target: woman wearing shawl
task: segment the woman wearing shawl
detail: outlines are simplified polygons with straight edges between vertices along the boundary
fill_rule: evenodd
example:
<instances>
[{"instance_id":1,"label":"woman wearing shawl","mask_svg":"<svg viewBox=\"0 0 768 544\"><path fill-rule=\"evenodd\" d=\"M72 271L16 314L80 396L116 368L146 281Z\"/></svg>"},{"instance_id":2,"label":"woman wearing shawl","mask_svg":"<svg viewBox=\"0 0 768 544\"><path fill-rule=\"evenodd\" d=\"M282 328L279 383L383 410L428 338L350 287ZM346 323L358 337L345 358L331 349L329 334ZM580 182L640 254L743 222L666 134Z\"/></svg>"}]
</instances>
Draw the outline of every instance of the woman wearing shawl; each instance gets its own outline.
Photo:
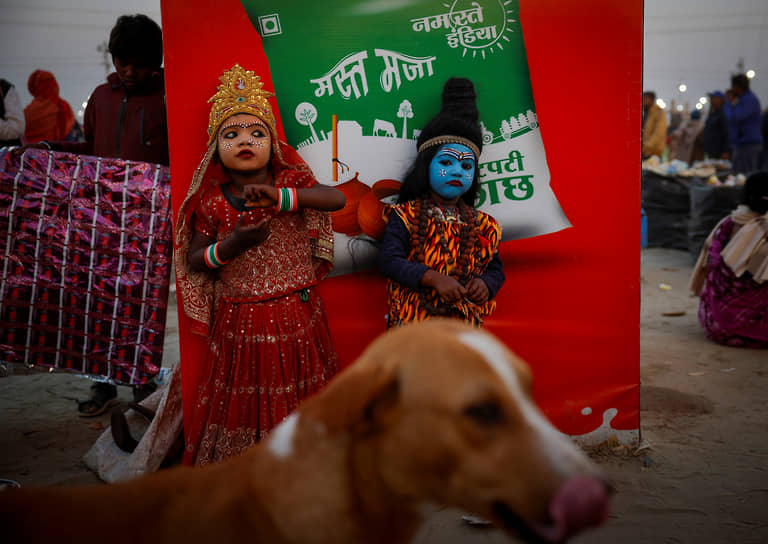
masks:
<instances>
[{"instance_id":1,"label":"woman wearing shawl","mask_svg":"<svg viewBox=\"0 0 768 544\"><path fill-rule=\"evenodd\" d=\"M703 247L691 279L690 288L694 293L700 295L699 320L710 339L722 344L758 348L768 348L768 173L762 172L751 175L744 185L742 203L713 229Z\"/></svg>"},{"instance_id":2,"label":"woman wearing shawl","mask_svg":"<svg viewBox=\"0 0 768 544\"><path fill-rule=\"evenodd\" d=\"M75 117L69 104L59 96L59 87L54 75L50 72L42 70L35 70L28 79L28 89L35 99L24 109L26 125L24 137L25 143L34 143L46 140L56 141L65 139L75 125Z\"/></svg>"}]
</instances>

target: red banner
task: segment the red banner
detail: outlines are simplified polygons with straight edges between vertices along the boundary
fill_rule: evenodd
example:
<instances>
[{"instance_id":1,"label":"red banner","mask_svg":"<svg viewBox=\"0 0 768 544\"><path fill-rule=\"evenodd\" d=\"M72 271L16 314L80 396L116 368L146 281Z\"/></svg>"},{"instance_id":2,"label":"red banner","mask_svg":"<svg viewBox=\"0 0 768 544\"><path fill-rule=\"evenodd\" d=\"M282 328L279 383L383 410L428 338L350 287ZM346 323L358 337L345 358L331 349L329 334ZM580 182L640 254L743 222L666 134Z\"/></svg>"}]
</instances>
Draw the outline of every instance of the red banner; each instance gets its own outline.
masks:
<instances>
[{"instance_id":1,"label":"red banner","mask_svg":"<svg viewBox=\"0 0 768 544\"><path fill-rule=\"evenodd\" d=\"M574 5L566 0L520 0L520 10L533 91L553 190L572 227L552 234L502 243L501 250L507 280L497 297L497 310L485 325L533 366L536 401L559 429L592 444L615 434L623 443L636 440L639 426L639 393L640 103L642 76L642 1L590 0ZM222 72L237 63L261 75L266 89L273 89L269 65L260 37L238 0L222 0L213 7L201 1L162 0L174 218L185 195L194 169L205 151L208 103ZM320 285L335 345L343 365L350 364L373 338L384 331L386 308L384 281L377 270L334 277ZM186 318L180 310L182 377L186 409L192 406L205 339L189 333ZM278 119L279 96L272 102Z\"/></svg>"}]
</instances>

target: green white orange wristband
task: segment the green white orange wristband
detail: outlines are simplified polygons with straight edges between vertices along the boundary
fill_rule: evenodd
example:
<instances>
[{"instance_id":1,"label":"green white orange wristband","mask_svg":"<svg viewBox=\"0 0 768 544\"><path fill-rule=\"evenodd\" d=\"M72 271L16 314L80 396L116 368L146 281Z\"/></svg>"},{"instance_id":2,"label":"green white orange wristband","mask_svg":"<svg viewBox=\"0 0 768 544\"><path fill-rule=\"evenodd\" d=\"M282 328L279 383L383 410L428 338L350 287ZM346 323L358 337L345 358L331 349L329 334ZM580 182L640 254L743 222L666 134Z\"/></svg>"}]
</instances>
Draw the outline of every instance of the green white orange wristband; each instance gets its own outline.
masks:
<instances>
[{"instance_id":1,"label":"green white orange wristband","mask_svg":"<svg viewBox=\"0 0 768 544\"><path fill-rule=\"evenodd\" d=\"M295 188L278 188L278 201L276 207L278 212L284 211L293 212L297 211L298 205L297 192Z\"/></svg>"},{"instance_id":2,"label":"green white orange wristband","mask_svg":"<svg viewBox=\"0 0 768 544\"><path fill-rule=\"evenodd\" d=\"M224 265L230 261L225 261L219 258L217 250L221 242L217 242L212 244L207 247L204 253L204 259L205 263L208 268L213 269L218 268Z\"/></svg>"}]
</instances>

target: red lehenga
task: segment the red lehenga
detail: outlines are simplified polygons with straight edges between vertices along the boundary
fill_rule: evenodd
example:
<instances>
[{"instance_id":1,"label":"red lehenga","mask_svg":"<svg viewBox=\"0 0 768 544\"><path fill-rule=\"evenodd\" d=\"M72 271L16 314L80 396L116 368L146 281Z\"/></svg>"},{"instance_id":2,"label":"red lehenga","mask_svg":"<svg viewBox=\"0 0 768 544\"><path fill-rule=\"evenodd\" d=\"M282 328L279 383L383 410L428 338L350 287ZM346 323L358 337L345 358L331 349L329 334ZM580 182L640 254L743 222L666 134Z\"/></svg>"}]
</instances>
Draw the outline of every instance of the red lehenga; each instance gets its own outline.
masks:
<instances>
[{"instance_id":1,"label":"red lehenga","mask_svg":"<svg viewBox=\"0 0 768 544\"><path fill-rule=\"evenodd\" d=\"M224 186L212 179L201 183L198 192L192 191L182 207L182 216L195 200L194 214L186 213L187 224L177 230L178 283L182 292L185 312L200 326L198 332L209 336L208 350L204 360L192 421L186 423L185 464L203 465L236 455L263 438L306 398L323 387L337 372L338 364L321 301L313 287L330 270L333 258L333 238L329 214L307 209L294 213L277 212L273 209L235 209L243 204L230 196ZM245 212L248 222L255 223L265 216L271 217L269 237L265 242L250 249L216 271L216 275L188 271L183 245L192 228L220 240L230 235L240 214ZM287 146L281 146L282 155L295 166L285 169L282 160L272 161L276 187L310 187L317 182L296 153Z\"/></svg>"}]
</instances>

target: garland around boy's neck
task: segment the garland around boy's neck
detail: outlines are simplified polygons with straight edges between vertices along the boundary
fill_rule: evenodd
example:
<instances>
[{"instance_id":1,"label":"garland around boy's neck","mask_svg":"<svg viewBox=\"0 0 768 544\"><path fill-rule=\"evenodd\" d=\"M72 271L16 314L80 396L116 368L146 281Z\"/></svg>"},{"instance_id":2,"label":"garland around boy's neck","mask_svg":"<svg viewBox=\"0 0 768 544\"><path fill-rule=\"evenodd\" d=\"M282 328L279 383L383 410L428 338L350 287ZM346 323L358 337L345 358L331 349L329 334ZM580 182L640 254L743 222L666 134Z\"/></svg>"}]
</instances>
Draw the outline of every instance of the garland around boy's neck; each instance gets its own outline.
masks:
<instances>
[{"instance_id":1,"label":"garland around boy's neck","mask_svg":"<svg viewBox=\"0 0 768 544\"><path fill-rule=\"evenodd\" d=\"M448 257L447 262L450 267L456 263L450 251L450 245L446 235L446 223L453 222L459 226L458 265L452 268L449 275L465 286L472 278L472 264L478 236L479 226L479 217L474 209L461 200L457 201L458 220L450 221L445 215L446 210L431 198L413 200L414 208L418 224L411 234L411 246L416 249L414 256L419 263L424 264L428 240L428 227L430 220L434 220L436 231L438 238L437 242ZM451 310L454 306L439 300L436 305L431 303L425 289L419 288L419 296L421 304L432 316L445 316L450 315Z\"/></svg>"}]
</instances>

